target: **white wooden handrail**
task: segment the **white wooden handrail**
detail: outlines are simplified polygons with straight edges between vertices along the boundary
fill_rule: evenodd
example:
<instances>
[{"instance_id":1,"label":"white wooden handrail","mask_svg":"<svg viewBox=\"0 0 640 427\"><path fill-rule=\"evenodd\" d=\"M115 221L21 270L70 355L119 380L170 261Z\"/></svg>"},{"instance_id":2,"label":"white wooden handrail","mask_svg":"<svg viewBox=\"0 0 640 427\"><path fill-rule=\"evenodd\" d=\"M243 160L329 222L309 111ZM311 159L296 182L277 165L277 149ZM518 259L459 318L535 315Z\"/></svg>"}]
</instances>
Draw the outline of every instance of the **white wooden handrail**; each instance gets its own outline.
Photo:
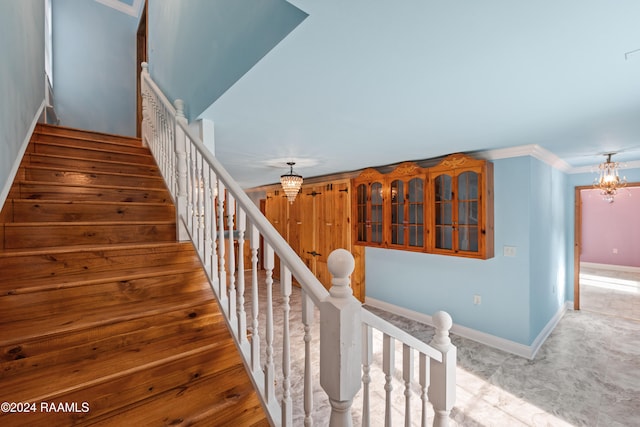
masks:
<instances>
[{"instance_id":1,"label":"white wooden handrail","mask_svg":"<svg viewBox=\"0 0 640 427\"><path fill-rule=\"evenodd\" d=\"M312 362L319 341L319 380L331 407L330 426L351 426L353 398L363 388L362 425L369 425L371 406L369 392L372 385L373 347L372 332L381 333L384 337L383 362L386 396L386 425L391 426L391 400L394 380L394 341L402 343L402 381L405 398L405 425L411 425L412 399L412 384L417 384L420 391L422 426L427 424L427 400L434 408L433 426L446 426L455 397L455 368L456 350L448 337L452 319L444 311L434 314L436 332L433 342L426 344L363 308L361 303L352 296L349 279L354 263L352 255L340 248L329 255L328 265L333 285L328 292L320 282L187 124L182 100L170 102L149 75L147 64L143 63L141 77L143 108L142 139L152 152L176 205L179 239L193 242L251 378L273 425L293 426L296 415L304 426L312 426L316 407L313 390L314 366ZM292 394L292 348L304 353L303 375L304 381L303 397ZM302 307L291 307L292 277L301 285ZM291 328L304 328L303 343L291 343ZM280 260L279 293L274 292L275 254ZM301 310L302 317L297 325L290 322L293 310ZM419 355L418 380L414 380L414 353ZM281 320L282 329L275 330L276 318ZM264 271L257 270L260 256L264 265ZM250 273L249 282L245 282L245 266ZM314 328L319 319L319 334Z\"/></svg>"}]
</instances>

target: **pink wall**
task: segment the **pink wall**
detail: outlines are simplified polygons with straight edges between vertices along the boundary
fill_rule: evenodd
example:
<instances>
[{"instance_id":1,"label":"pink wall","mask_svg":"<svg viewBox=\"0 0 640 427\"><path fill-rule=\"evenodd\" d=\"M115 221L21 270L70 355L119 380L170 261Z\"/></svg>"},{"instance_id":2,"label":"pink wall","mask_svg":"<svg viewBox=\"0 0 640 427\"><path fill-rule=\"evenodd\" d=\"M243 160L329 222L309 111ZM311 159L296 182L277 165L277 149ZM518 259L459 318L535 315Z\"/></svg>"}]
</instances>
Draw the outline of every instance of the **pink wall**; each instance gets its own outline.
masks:
<instances>
[{"instance_id":1,"label":"pink wall","mask_svg":"<svg viewBox=\"0 0 640 427\"><path fill-rule=\"evenodd\" d=\"M640 267L640 187L628 187L618 192L613 203L606 203L595 189L581 190L582 208L582 244L581 261L604 264Z\"/></svg>"}]
</instances>

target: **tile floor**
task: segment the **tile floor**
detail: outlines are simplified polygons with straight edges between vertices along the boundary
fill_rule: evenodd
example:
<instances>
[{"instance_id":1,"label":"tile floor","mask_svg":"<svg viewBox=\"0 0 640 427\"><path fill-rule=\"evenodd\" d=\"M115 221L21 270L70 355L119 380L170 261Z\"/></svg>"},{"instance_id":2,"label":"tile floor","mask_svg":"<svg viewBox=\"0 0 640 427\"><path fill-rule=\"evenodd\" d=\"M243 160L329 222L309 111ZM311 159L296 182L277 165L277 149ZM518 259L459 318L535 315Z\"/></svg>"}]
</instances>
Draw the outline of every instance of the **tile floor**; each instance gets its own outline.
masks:
<instances>
[{"instance_id":1,"label":"tile floor","mask_svg":"<svg viewBox=\"0 0 640 427\"><path fill-rule=\"evenodd\" d=\"M640 294L630 294L620 299L625 310L600 295L596 295L589 285L582 287L583 311L568 311L538 352L534 360L529 360L456 336L451 337L458 350L457 383L457 400L451 415L451 426L494 426L498 427L527 426L568 426L625 427L640 426L640 322L638 314ZM304 356L301 351L292 355L291 386L294 403L294 425L303 425L302 398ZM372 398L380 399L372 405L372 426L384 425L384 377L379 368L381 358L379 353L375 356L378 366L372 369ZM377 309L369 309L426 342L431 340L433 328ZM316 373L314 377L314 426L328 426L329 407ZM292 343L303 342L304 333L300 325L301 296L298 288L294 288L291 300L291 329ZM394 381L395 405L404 406L403 386L401 379L401 356L396 355L398 370ZM359 394L354 400L353 411L354 425L360 425L362 398ZM274 358L277 364L281 357L281 345L277 335L274 344ZM318 345L318 323L317 318L313 330L313 346ZM393 425L405 425L399 410L394 416ZM277 281L274 285L274 301L280 301ZM605 313L603 306L615 307L614 315ZM419 413L414 413L412 425L419 425L420 419ZM374 350L381 348L381 337L377 337ZM418 407L419 397L415 394L413 406ZM275 320L276 324L282 321L276 313ZM278 386L276 393L281 394Z\"/></svg>"}]
</instances>

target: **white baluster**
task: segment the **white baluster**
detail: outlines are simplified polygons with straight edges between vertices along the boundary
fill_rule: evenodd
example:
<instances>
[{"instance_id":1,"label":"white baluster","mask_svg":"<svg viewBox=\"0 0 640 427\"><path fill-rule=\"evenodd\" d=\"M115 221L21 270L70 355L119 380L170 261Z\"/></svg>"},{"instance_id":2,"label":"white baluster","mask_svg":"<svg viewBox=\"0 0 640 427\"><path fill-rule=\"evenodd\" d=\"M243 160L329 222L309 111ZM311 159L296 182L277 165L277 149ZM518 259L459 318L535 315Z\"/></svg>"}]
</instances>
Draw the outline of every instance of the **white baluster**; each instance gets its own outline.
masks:
<instances>
[{"instance_id":1,"label":"white baluster","mask_svg":"<svg viewBox=\"0 0 640 427\"><path fill-rule=\"evenodd\" d=\"M314 320L314 306L311 300L304 290L302 292L302 320L304 327L305 359L304 378L304 411L305 415L304 422L304 427L313 427L313 422L312 416L313 410L313 392L311 348L312 335L311 330Z\"/></svg>"},{"instance_id":2,"label":"white baluster","mask_svg":"<svg viewBox=\"0 0 640 427\"><path fill-rule=\"evenodd\" d=\"M274 337L273 326L273 310L272 289L273 281L272 277L274 265L274 255L273 248L265 242L265 248L264 261L266 273L265 287L266 291L266 360L264 368L265 382L265 398L268 405L275 397L275 391L274 387L275 375L275 371L273 355L273 341Z\"/></svg>"},{"instance_id":3,"label":"white baluster","mask_svg":"<svg viewBox=\"0 0 640 427\"><path fill-rule=\"evenodd\" d=\"M224 312L228 315L227 281L225 267L225 252L224 219L224 208L226 191L223 183L219 179L218 184L218 207L217 211L218 221L218 262L220 294L220 304Z\"/></svg>"},{"instance_id":4,"label":"white baluster","mask_svg":"<svg viewBox=\"0 0 640 427\"><path fill-rule=\"evenodd\" d=\"M211 203L211 211L208 216L211 223L211 240L210 244L211 254L211 279L213 288L218 298L222 298L221 291L221 286L219 280L217 241L220 232L218 229L216 214L217 210L218 184L217 177L213 171L210 171L211 175L210 181Z\"/></svg>"},{"instance_id":5,"label":"white baluster","mask_svg":"<svg viewBox=\"0 0 640 427\"><path fill-rule=\"evenodd\" d=\"M392 380L395 368L395 342L394 338L384 333L383 338L383 371L385 375L385 387L384 385L385 393L385 427L392 427L392 391L393 389Z\"/></svg>"},{"instance_id":6,"label":"white baluster","mask_svg":"<svg viewBox=\"0 0 640 427\"><path fill-rule=\"evenodd\" d=\"M332 276L332 285L327 298L320 303L321 326L320 331L320 383L327 394L332 408L329 424L334 427L352 426L351 409L352 401L361 386L359 370L355 367L360 366L362 337L361 324L361 303L353 297L352 290L349 286L349 276L353 271L355 264L353 257L349 252L343 249L337 249L330 254L327 260L329 272Z\"/></svg>"},{"instance_id":7,"label":"white baluster","mask_svg":"<svg viewBox=\"0 0 640 427\"><path fill-rule=\"evenodd\" d=\"M252 306L251 315L252 320L251 325L252 334L251 335L251 370L257 372L260 368L260 340L258 316L259 315L258 272L258 260L259 241L260 235L257 228L252 223L250 235L250 243L252 267L252 291L251 302Z\"/></svg>"},{"instance_id":8,"label":"white baluster","mask_svg":"<svg viewBox=\"0 0 640 427\"><path fill-rule=\"evenodd\" d=\"M228 311L229 315L229 321L232 328L236 326L237 322L236 291L235 260L234 221L236 204L235 200L231 193L227 193L227 222L229 253L228 252L229 267L228 265L229 272L228 276L229 280L229 307Z\"/></svg>"},{"instance_id":9,"label":"white baluster","mask_svg":"<svg viewBox=\"0 0 640 427\"><path fill-rule=\"evenodd\" d=\"M244 272L245 268L244 261L244 249L246 222L246 215L244 209L238 209L237 221L238 237L238 246L239 250L237 276L238 274L237 295L237 310L238 332L239 342L241 345L245 343L247 339L246 332L246 314L244 305L245 301L244 292L245 294L245 277Z\"/></svg>"},{"instance_id":10,"label":"white baluster","mask_svg":"<svg viewBox=\"0 0 640 427\"><path fill-rule=\"evenodd\" d=\"M199 152L196 157L196 172L195 189L197 196L197 221L196 232L194 235L194 239L196 239L196 247L201 257L204 253L204 196L203 173L203 158Z\"/></svg>"},{"instance_id":11,"label":"white baluster","mask_svg":"<svg viewBox=\"0 0 640 427\"><path fill-rule=\"evenodd\" d=\"M185 134L181 127L177 125L175 133L175 146L174 148L177 160L177 167L175 180L177 181L177 195L175 196L177 221L177 238L181 241L189 239L184 229L184 221L188 221L188 217L187 194L188 190L187 185L187 160L186 153L187 147ZM184 115L184 102L178 98L174 103L176 110L176 121L186 125L186 119Z\"/></svg>"},{"instance_id":12,"label":"white baluster","mask_svg":"<svg viewBox=\"0 0 640 427\"><path fill-rule=\"evenodd\" d=\"M292 283L291 273L286 266L282 262L281 267L281 275L280 279L283 304L283 323L282 350L283 396L281 405L282 411L282 426L291 426L292 422L292 403L290 385L291 387L290 376L290 326L289 322L290 306L290 297L292 289Z\"/></svg>"},{"instance_id":13,"label":"white baluster","mask_svg":"<svg viewBox=\"0 0 640 427\"><path fill-rule=\"evenodd\" d=\"M370 372L373 359L373 339L372 328L363 322L362 327L362 334L363 338L362 347L362 367L363 375L362 375L363 391L362 427L369 427L371 422L370 415L370 389L369 391L371 380Z\"/></svg>"},{"instance_id":14,"label":"white baluster","mask_svg":"<svg viewBox=\"0 0 640 427\"><path fill-rule=\"evenodd\" d=\"M452 320L449 314L443 311L439 311L433 315L433 320L436 331L435 335L430 345L439 350L442 354L442 363L431 358L431 378L428 393L429 399L433 406L435 412L433 426L436 427L447 427L449 424L449 414L455 402L456 392L456 347L452 345L449 336L449 331L452 325Z\"/></svg>"},{"instance_id":15,"label":"white baluster","mask_svg":"<svg viewBox=\"0 0 640 427\"><path fill-rule=\"evenodd\" d=\"M212 242L211 235L212 237L211 228L211 216L213 196L210 183L211 171L207 163L205 162L203 170L203 188L204 200L203 223L203 234L204 238L203 247L203 262L205 270L210 279L212 277L211 272L211 252Z\"/></svg>"},{"instance_id":16,"label":"white baluster","mask_svg":"<svg viewBox=\"0 0 640 427\"><path fill-rule=\"evenodd\" d=\"M403 344L403 378L405 385L405 389L404 393L405 397L405 427L411 427L411 384L413 377L413 352L410 346Z\"/></svg>"},{"instance_id":17,"label":"white baluster","mask_svg":"<svg viewBox=\"0 0 640 427\"><path fill-rule=\"evenodd\" d=\"M427 406L428 400L427 393L427 389L429 386L430 373L429 370L430 365L426 355L424 353L420 353L419 358L419 377L421 405L422 405L421 412L421 427L427 427Z\"/></svg>"}]
</instances>

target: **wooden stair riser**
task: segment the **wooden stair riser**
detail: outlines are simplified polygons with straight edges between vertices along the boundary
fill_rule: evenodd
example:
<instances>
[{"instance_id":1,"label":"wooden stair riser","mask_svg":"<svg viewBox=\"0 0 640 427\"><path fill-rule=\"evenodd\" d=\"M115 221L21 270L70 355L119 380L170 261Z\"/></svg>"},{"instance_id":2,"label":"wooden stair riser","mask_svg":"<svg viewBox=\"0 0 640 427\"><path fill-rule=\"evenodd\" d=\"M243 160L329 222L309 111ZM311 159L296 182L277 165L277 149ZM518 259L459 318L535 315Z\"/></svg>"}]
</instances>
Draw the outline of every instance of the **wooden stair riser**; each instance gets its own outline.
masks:
<instances>
[{"instance_id":1,"label":"wooden stair riser","mask_svg":"<svg viewBox=\"0 0 640 427\"><path fill-rule=\"evenodd\" d=\"M101 426L130 425L153 425L154 414L164 413L164 425L205 426L268 426L263 414L259 401L251 393L251 384L238 384L233 378L240 375L244 375L244 367L239 364L212 377L198 379L187 386L168 390L161 395L149 400L145 404L133 406L130 410L121 411L105 420L92 425L96 427ZM238 407L245 409L238 412Z\"/></svg>"},{"instance_id":2,"label":"wooden stair riser","mask_svg":"<svg viewBox=\"0 0 640 427\"><path fill-rule=\"evenodd\" d=\"M232 357L235 350L229 342L221 345L211 345L198 352L193 352L178 360L172 360L160 366L150 366L131 375L116 376L105 381L77 391L73 391L54 397L54 401L89 402L90 412L77 414L33 414L28 420L30 426L50 426L52 422L57 425L71 425L81 421L106 420L111 415L125 411L129 408L141 405L167 392L178 392L175 384L182 384L186 388L210 378L214 381L218 380L217 376L223 374L238 374L238 360ZM109 421L107 424L118 425ZM204 396L205 401L209 398ZM14 421L7 417L7 420Z\"/></svg>"},{"instance_id":3,"label":"wooden stair riser","mask_svg":"<svg viewBox=\"0 0 640 427\"><path fill-rule=\"evenodd\" d=\"M19 183L19 199L44 200L87 201L133 202L170 203L171 199L170 195L166 189L146 189L124 188L100 186L69 186L63 187L59 185L53 184L33 182Z\"/></svg>"},{"instance_id":4,"label":"wooden stair riser","mask_svg":"<svg viewBox=\"0 0 640 427\"><path fill-rule=\"evenodd\" d=\"M66 363L81 362L86 359L94 359L99 354L119 351L130 348L134 343L141 343L147 345L173 337L181 336L185 337L204 328L208 328L212 331L220 326L224 326L224 320L221 314L215 313L192 318L185 316L177 321L164 321L164 314L151 317L156 323L137 330L131 330L124 333L114 333L112 325L108 325L96 328L92 334L92 340L83 342L73 346L67 345L63 347L54 342L62 340L57 337L46 341L47 347L32 345L17 345L9 348L4 358L11 359L2 362L2 377L7 378L12 375L36 375L41 371L62 361ZM86 336L87 331L79 330L67 334L63 337L67 343L74 337ZM108 330L110 334L105 334L102 330Z\"/></svg>"},{"instance_id":5,"label":"wooden stair riser","mask_svg":"<svg viewBox=\"0 0 640 427\"><path fill-rule=\"evenodd\" d=\"M52 143L34 144L33 153L53 155L75 158L81 158L91 160L109 161L145 165L155 165L155 161L150 154L140 154L122 153L104 150L71 147L63 145L57 145Z\"/></svg>"},{"instance_id":6,"label":"wooden stair riser","mask_svg":"<svg viewBox=\"0 0 640 427\"><path fill-rule=\"evenodd\" d=\"M93 306L102 309L112 306L143 301L153 298L160 298L183 293L190 293L202 288L203 284L207 284L207 279L203 272L196 271L189 274L170 275L98 284L87 286L79 286L47 291L0 296L0 302L3 307L3 313L0 319L0 326L7 318L13 321L45 318L66 312L70 313L76 310L84 310L88 307Z\"/></svg>"},{"instance_id":7,"label":"wooden stair riser","mask_svg":"<svg viewBox=\"0 0 640 427\"><path fill-rule=\"evenodd\" d=\"M59 313L54 317L47 319L34 319L28 322L20 321L3 323L4 335L2 339L5 346L12 346L37 337L50 337L82 329L90 329L117 322L126 322L144 316L150 316L171 310L189 308L196 303L213 302L213 297L209 289L202 291L149 300L142 304L134 302L126 303L101 311L96 308Z\"/></svg>"},{"instance_id":8,"label":"wooden stair riser","mask_svg":"<svg viewBox=\"0 0 640 427\"><path fill-rule=\"evenodd\" d=\"M25 156L25 164L29 165L40 165L50 167L73 168L83 170L89 170L99 172L107 172L127 174L143 175L158 176L160 170L154 165L144 165L129 163L106 161L99 161L84 159L38 154L33 153Z\"/></svg>"},{"instance_id":9,"label":"wooden stair riser","mask_svg":"<svg viewBox=\"0 0 640 427\"><path fill-rule=\"evenodd\" d=\"M11 398L21 402L34 400L49 399L91 383L97 378L106 378L120 374L127 370L139 370L146 365L155 364L162 360L170 358L175 354L197 351L199 347L208 346L216 343L226 332L221 328L202 327L192 329L178 336L165 336L157 339L129 341L124 337L120 344L109 350L96 351L93 357L76 360L60 360L54 365L35 366L20 375L12 375L2 379L4 387L0 392L0 398L3 402ZM34 387L45 379L49 379L44 386ZM130 356L127 358L122 357L122 352Z\"/></svg>"},{"instance_id":10,"label":"wooden stair riser","mask_svg":"<svg viewBox=\"0 0 640 427\"><path fill-rule=\"evenodd\" d=\"M191 306L186 308L172 309L154 315L146 316L142 311L139 317L133 318L126 322L112 322L92 328L90 335L82 328L55 335L48 335L9 344L2 343L0 347L0 362L3 369L3 375L30 365L34 358L45 357L55 357L72 349L80 352L93 350L77 350L81 348L91 349L99 342L103 343L112 338L117 339L121 336L128 336L139 331L144 331L148 329L162 329L174 325L199 325L203 322L213 325L218 322L221 315L215 306L206 302L196 302ZM69 357L76 357L74 354Z\"/></svg>"},{"instance_id":11,"label":"wooden stair riser","mask_svg":"<svg viewBox=\"0 0 640 427\"><path fill-rule=\"evenodd\" d=\"M90 245L174 241L176 237L175 222L165 223L158 222L149 224L113 223L104 225L99 223L20 223L5 224L5 249L41 248L54 246L62 242L66 245Z\"/></svg>"},{"instance_id":12,"label":"wooden stair riser","mask_svg":"<svg viewBox=\"0 0 640 427\"><path fill-rule=\"evenodd\" d=\"M142 146L141 140L140 138L118 135L110 134L88 130L84 130L55 125L38 124L33 135L42 135L40 134L55 135L63 138L66 137L88 139L96 141L103 141L109 143L114 142L136 146Z\"/></svg>"},{"instance_id":13,"label":"wooden stair riser","mask_svg":"<svg viewBox=\"0 0 640 427\"><path fill-rule=\"evenodd\" d=\"M24 172L24 181L38 181L43 182L76 185L97 186L121 186L130 188L153 189L166 189L163 178L137 175L112 174L100 172L72 171L64 171L57 168L47 168L26 166Z\"/></svg>"},{"instance_id":14,"label":"wooden stair riser","mask_svg":"<svg viewBox=\"0 0 640 427\"><path fill-rule=\"evenodd\" d=\"M117 152L137 154L149 154L149 149L140 145L135 145L131 143L111 141L102 141L98 139L90 138L82 138L75 136L62 136L45 133L36 133L32 139L33 142L40 144L52 143L60 145L63 145L80 148L99 149L103 150L107 149L111 151Z\"/></svg>"},{"instance_id":15,"label":"wooden stair riser","mask_svg":"<svg viewBox=\"0 0 640 427\"><path fill-rule=\"evenodd\" d=\"M10 214L5 222L69 222L73 221L84 222L94 221L98 222L127 221L168 221L175 220L175 210L173 204L159 203L96 202L82 201L73 202L44 200L35 201L31 200L15 199L10 204Z\"/></svg>"},{"instance_id":16,"label":"wooden stair riser","mask_svg":"<svg viewBox=\"0 0 640 427\"><path fill-rule=\"evenodd\" d=\"M145 269L145 274L150 274L150 268L157 267L169 269L174 265L188 264L194 269L198 267L199 260L194 259L194 251L190 243L173 243L119 248L102 246L88 248L84 251L37 251L0 256L0 283L13 282L18 280L42 278L50 279L81 275L88 277L94 276L98 273L111 272L114 277L121 277L123 272L133 269ZM25 272L24 265L29 265L30 269Z\"/></svg>"}]
</instances>

